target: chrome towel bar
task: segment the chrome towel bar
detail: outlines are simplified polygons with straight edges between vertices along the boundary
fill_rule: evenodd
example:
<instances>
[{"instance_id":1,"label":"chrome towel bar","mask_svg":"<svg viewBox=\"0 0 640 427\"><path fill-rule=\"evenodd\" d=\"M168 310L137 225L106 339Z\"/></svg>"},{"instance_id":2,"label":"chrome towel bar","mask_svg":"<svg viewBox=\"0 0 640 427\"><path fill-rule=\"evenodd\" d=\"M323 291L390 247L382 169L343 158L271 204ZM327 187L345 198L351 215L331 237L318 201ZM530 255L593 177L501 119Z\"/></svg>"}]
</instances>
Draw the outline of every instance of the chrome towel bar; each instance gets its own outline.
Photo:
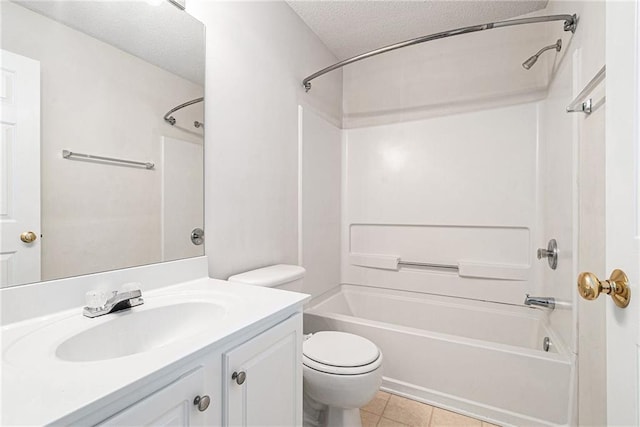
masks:
<instances>
[{"instance_id":1,"label":"chrome towel bar","mask_svg":"<svg viewBox=\"0 0 640 427\"><path fill-rule=\"evenodd\" d=\"M128 160L108 157L93 155L86 154L74 152L67 150L62 150L62 157L66 159L70 159L71 157L75 157L87 159L111 162L129 165L142 166L148 169L154 169L155 164L151 162L144 162Z\"/></svg>"},{"instance_id":2,"label":"chrome towel bar","mask_svg":"<svg viewBox=\"0 0 640 427\"><path fill-rule=\"evenodd\" d=\"M395 255L355 253L349 253L349 264L358 267L370 268L395 271L400 271L400 267L419 267L429 269L433 269L446 270L457 273L460 277L468 277L520 281L529 280L530 272L530 265L526 264L477 262L466 260L459 260L454 263L450 261L449 263L437 262L424 262L404 260L399 256Z\"/></svg>"},{"instance_id":3,"label":"chrome towel bar","mask_svg":"<svg viewBox=\"0 0 640 427\"><path fill-rule=\"evenodd\" d=\"M441 264L433 263L428 263L414 262L399 260L397 264L400 266L407 266L424 267L428 268L447 269L458 271L459 269L458 265Z\"/></svg>"},{"instance_id":4,"label":"chrome towel bar","mask_svg":"<svg viewBox=\"0 0 640 427\"><path fill-rule=\"evenodd\" d=\"M570 113L575 112L581 112L588 115L592 113L593 104L591 98L585 100L586 96L606 78L606 64L596 74L576 97L566 108L566 112Z\"/></svg>"}]
</instances>

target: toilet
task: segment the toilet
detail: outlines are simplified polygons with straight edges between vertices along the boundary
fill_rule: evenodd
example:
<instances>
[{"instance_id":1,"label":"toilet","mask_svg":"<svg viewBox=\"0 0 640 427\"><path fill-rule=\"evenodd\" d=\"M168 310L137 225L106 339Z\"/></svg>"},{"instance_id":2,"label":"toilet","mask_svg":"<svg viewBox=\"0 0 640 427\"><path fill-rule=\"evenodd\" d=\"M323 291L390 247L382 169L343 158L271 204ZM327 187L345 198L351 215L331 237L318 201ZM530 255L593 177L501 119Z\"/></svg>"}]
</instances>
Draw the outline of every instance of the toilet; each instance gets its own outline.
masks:
<instances>
[{"instance_id":1,"label":"toilet","mask_svg":"<svg viewBox=\"0 0 640 427\"><path fill-rule=\"evenodd\" d=\"M325 413L318 417L305 417L306 421L314 418L319 419L318 425L360 427L361 423L359 408L365 405L374 397L382 382L382 354L376 345L367 339L350 333L331 331L321 331L310 336L303 344L303 373L305 398L327 406Z\"/></svg>"},{"instance_id":2,"label":"toilet","mask_svg":"<svg viewBox=\"0 0 640 427\"><path fill-rule=\"evenodd\" d=\"M303 267L295 265L278 264L250 271L232 276L227 279L230 282L246 284L266 287L270 287L297 292L302 292L302 285L304 276L306 271Z\"/></svg>"},{"instance_id":3,"label":"toilet","mask_svg":"<svg viewBox=\"0 0 640 427\"><path fill-rule=\"evenodd\" d=\"M374 397L382 382L382 353L374 343L363 337L349 333L333 331L321 331L305 336L303 344L304 421L305 426L323 427L361 427L359 408L365 405ZM229 277L228 281L259 286L265 286L301 292L305 269L299 266L280 264L254 270Z\"/></svg>"}]
</instances>

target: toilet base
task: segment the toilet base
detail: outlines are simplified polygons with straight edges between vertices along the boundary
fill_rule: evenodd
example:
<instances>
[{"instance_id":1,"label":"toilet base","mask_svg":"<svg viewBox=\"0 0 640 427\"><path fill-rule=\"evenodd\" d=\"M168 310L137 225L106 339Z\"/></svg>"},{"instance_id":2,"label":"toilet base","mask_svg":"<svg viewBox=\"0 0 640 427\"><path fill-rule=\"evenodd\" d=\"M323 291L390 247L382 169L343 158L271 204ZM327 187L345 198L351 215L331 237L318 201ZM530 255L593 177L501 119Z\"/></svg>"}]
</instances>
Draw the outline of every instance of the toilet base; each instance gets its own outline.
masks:
<instances>
[{"instance_id":1,"label":"toilet base","mask_svg":"<svg viewBox=\"0 0 640 427\"><path fill-rule=\"evenodd\" d=\"M321 403L314 400L304 391L303 394L303 427L326 427L326 423L324 421L326 418L327 406Z\"/></svg>"},{"instance_id":2,"label":"toilet base","mask_svg":"<svg viewBox=\"0 0 640 427\"><path fill-rule=\"evenodd\" d=\"M303 407L303 427L362 427L360 412L359 408L351 409L346 409L338 407L330 407L313 400L304 392Z\"/></svg>"},{"instance_id":3,"label":"toilet base","mask_svg":"<svg viewBox=\"0 0 640 427\"><path fill-rule=\"evenodd\" d=\"M327 411L326 420L326 426L329 427L362 427L360 412L359 408L351 409L345 409L337 407L328 407Z\"/></svg>"}]
</instances>

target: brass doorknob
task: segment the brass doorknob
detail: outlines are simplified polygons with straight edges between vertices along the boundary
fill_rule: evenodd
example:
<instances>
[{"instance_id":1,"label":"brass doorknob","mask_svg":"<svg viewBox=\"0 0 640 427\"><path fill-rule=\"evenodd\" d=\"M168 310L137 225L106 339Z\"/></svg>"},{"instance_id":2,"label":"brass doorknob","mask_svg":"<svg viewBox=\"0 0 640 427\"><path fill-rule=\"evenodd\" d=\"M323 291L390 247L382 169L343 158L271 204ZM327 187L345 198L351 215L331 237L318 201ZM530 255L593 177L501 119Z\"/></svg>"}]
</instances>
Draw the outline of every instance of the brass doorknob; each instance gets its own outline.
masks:
<instances>
[{"instance_id":1,"label":"brass doorknob","mask_svg":"<svg viewBox=\"0 0 640 427\"><path fill-rule=\"evenodd\" d=\"M20 238L22 242L26 243L30 243L34 242L37 238L37 236L34 232L30 231L25 232L21 233Z\"/></svg>"},{"instance_id":2,"label":"brass doorknob","mask_svg":"<svg viewBox=\"0 0 640 427\"><path fill-rule=\"evenodd\" d=\"M608 280L600 281L595 274L588 272L581 273L578 277L578 290L581 296L588 300L594 300L602 293L610 295L617 306L621 308L627 307L630 301L631 293L628 283L628 279L625 273L621 270L615 269Z\"/></svg>"}]
</instances>

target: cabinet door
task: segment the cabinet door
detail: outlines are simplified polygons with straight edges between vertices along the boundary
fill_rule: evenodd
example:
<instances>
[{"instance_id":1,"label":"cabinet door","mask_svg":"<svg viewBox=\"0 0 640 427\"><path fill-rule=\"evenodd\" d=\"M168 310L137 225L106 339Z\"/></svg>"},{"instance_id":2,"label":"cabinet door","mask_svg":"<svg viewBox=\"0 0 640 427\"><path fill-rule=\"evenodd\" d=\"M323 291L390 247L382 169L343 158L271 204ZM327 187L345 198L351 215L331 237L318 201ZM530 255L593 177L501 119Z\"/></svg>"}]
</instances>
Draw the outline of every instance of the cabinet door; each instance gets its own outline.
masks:
<instances>
[{"instance_id":1,"label":"cabinet door","mask_svg":"<svg viewBox=\"0 0 640 427\"><path fill-rule=\"evenodd\" d=\"M224 368L224 391L226 407L224 413L224 424L228 426L302 426L302 314L297 314L249 341L224 354L223 358ZM245 374L233 379L234 373Z\"/></svg>"},{"instance_id":2,"label":"cabinet door","mask_svg":"<svg viewBox=\"0 0 640 427\"><path fill-rule=\"evenodd\" d=\"M206 411L200 411L194 403L194 398L199 395L204 397L204 373L202 368L198 368L167 386L128 408L120 412L99 425L100 427L145 426L206 426Z\"/></svg>"}]
</instances>

